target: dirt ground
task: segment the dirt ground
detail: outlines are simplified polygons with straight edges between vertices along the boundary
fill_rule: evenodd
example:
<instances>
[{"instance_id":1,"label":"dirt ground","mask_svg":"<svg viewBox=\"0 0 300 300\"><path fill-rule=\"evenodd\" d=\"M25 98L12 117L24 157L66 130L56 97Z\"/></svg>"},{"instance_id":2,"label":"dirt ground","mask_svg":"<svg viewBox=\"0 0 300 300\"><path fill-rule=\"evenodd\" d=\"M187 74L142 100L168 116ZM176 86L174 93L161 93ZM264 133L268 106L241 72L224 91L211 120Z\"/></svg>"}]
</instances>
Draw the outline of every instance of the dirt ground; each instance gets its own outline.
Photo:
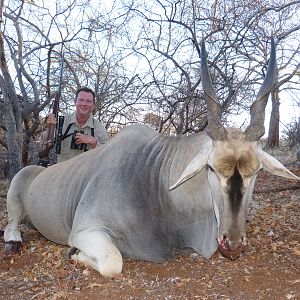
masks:
<instances>
[{"instance_id":1,"label":"dirt ground","mask_svg":"<svg viewBox=\"0 0 300 300\"><path fill-rule=\"evenodd\" d=\"M250 209L248 227L248 245L246 250L238 260L232 261L224 258L217 252L208 260L195 255L187 257L179 256L173 260L162 264L125 259L122 276L112 279L103 278L95 271L65 258L66 247L61 246L48 241L36 231L22 227L24 244L21 253L10 259L5 259L0 255L0 299L105 299L113 300L122 299L227 299L255 300L260 299L267 300L300 299L300 187L298 182L277 177L262 172L259 176L255 190L253 203ZM3 180L0 184L0 228L4 228L6 223L5 200L8 184ZM3 253L3 236L0 236L0 253ZM300 168L290 168L295 174L300 175Z\"/></svg>"}]
</instances>

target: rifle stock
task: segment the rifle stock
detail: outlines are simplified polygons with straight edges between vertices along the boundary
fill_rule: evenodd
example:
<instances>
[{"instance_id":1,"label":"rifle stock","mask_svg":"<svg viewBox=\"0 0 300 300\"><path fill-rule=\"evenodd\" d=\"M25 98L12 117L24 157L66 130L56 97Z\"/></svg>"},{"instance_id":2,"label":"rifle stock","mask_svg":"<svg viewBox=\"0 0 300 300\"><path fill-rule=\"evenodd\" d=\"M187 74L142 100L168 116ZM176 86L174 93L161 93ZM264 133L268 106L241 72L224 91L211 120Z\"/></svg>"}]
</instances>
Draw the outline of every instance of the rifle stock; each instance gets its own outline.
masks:
<instances>
[{"instance_id":1,"label":"rifle stock","mask_svg":"<svg viewBox=\"0 0 300 300\"><path fill-rule=\"evenodd\" d=\"M40 165L46 167L50 165L49 154L50 150L52 149L58 138L59 138L59 142L60 144L61 133L57 132L55 136L55 132L58 127L57 125L53 124L49 124L44 139L45 141L41 150L39 153L39 158L38 165ZM60 70L60 74L58 90L56 93L55 98L53 102L53 105L52 114L54 114L56 118L57 121L58 119L59 103L61 97L62 85L63 72L64 58L64 54L62 53L61 63ZM60 146L59 144L59 148L60 150ZM61 125L60 128L62 127Z\"/></svg>"}]
</instances>

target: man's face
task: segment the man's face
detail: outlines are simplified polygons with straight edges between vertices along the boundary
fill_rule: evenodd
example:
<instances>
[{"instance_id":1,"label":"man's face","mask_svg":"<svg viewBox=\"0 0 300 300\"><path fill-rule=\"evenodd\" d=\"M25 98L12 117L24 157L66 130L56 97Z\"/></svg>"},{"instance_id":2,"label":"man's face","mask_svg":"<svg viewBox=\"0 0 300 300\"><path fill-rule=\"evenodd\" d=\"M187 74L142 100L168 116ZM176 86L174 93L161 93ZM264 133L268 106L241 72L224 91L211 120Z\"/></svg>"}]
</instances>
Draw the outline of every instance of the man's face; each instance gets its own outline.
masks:
<instances>
[{"instance_id":1,"label":"man's face","mask_svg":"<svg viewBox=\"0 0 300 300\"><path fill-rule=\"evenodd\" d=\"M89 116L94 108L93 96L92 93L84 91L80 91L77 97L75 105L76 107L77 114L85 116Z\"/></svg>"}]
</instances>

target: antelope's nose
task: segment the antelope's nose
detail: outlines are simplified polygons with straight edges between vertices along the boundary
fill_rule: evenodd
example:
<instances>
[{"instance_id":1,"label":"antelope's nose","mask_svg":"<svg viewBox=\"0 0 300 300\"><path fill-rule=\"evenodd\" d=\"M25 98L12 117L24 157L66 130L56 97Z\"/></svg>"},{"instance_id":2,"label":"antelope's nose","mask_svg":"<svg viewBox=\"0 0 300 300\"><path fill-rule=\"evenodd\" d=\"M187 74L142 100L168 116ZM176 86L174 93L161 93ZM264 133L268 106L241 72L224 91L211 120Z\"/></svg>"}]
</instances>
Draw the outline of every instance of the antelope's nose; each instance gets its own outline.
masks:
<instances>
[{"instance_id":1,"label":"antelope's nose","mask_svg":"<svg viewBox=\"0 0 300 300\"><path fill-rule=\"evenodd\" d=\"M233 260L238 258L245 249L246 241L245 237L242 237L238 240L232 240L230 239L225 235L218 239L218 246L221 253L226 257Z\"/></svg>"}]
</instances>

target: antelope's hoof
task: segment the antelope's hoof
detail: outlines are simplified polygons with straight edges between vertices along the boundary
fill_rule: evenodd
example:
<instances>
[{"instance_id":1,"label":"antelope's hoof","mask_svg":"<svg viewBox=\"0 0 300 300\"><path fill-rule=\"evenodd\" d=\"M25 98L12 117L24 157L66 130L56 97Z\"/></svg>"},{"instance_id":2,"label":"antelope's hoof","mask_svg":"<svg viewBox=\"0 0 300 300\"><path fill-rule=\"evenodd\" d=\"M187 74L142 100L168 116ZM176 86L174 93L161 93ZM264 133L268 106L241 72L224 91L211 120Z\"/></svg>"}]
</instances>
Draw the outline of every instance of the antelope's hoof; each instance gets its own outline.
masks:
<instances>
[{"instance_id":1,"label":"antelope's hoof","mask_svg":"<svg viewBox=\"0 0 300 300\"><path fill-rule=\"evenodd\" d=\"M11 256L19 252L22 246L22 242L18 241L7 241L6 243L5 241L5 246L3 254L5 256Z\"/></svg>"},{"instance_id":2,"label":"antelope's hoof","mask_svg":"<svg viewBox=\"0 0 300 300\"><path fill-rule=\"evenodd\" d=\"M69 250L68 257L70 259L72 259L72 256L79 253L80 252L78 248L74 247L73 247Z\"/></svg>"}]
</instances>

